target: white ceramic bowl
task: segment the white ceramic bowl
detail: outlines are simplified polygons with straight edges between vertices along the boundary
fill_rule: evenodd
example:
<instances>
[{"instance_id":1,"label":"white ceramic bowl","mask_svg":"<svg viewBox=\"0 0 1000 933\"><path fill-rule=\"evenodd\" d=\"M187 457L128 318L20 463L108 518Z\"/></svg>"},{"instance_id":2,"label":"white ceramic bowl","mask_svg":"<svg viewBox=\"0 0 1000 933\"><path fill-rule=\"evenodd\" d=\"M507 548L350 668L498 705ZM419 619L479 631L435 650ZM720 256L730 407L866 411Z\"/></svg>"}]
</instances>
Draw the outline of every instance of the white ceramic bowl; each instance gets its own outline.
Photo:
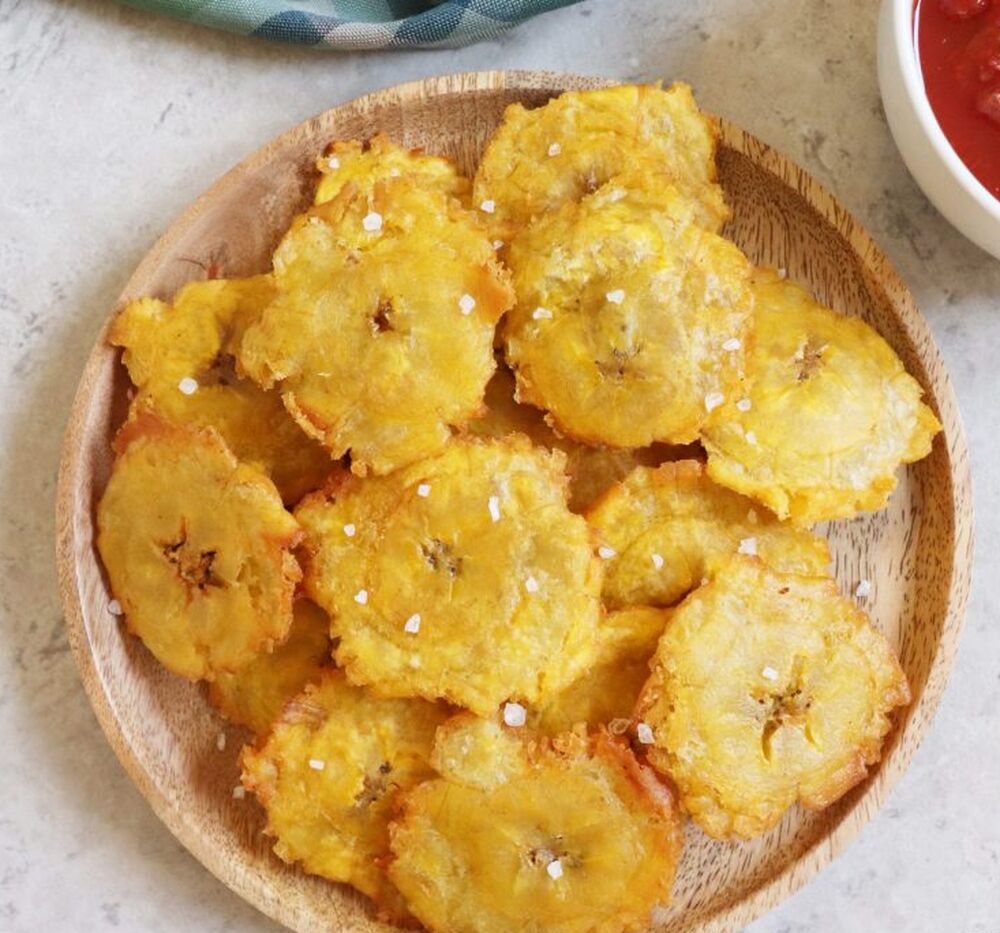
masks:
<instances>
[{"instance_id":1,"label":"white ceramic bowl","mask_svg":"<svg viewBox=\"0 0 1000 933\"><path fill-rule=\"evenodd\" d=\"M932 203L960 232L995 257L1000 258L1000 201L984 187L959 158L941 129L926 97L914 32L914 0L883 0L878 33L878 68L881 93L888 122L895 141L909 170Z\"/></svg>"}]
</instances>

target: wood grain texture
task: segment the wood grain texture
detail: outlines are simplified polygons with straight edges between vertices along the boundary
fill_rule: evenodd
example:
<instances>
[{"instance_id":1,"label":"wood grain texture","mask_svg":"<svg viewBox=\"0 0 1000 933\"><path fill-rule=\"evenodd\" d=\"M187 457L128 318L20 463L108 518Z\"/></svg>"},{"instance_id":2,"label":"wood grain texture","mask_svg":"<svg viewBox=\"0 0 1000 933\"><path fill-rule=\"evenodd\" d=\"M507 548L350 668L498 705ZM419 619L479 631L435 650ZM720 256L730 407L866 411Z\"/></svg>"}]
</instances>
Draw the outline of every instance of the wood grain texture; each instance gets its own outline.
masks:
<instances>
[{"instance_id":1,"label":"wood grain texture","mask_svg":"<svg viewBox=\"0 0 1000 933\"><path fill-rule=\"evenodd\" d=\"M926 324L889 262L846 210L803 171L740 129L724 123L719 174L735 214L726 232L754 261L782 267L834 308L863 317L882 333L923 386L945 429L928 458L904 471L889 507L878 514L828 526L837 577L845 594L866 578L874 587L865 607L897 648L913 689L913 703L899 716L880 765L868 779L824 813L791 810L775 830L748 844L718 844L690 827L672 907L657 914L656 930L672 932L737 930L787 897L842 851L885 800L925 734L945 686L960 634L970 582L973 529L968 453L952 387ZM94 545L94 509L111 467L109 440L124 411L127 377L100 333L79 385L66 436L57 503L59 572L70 638L88 695L114 751L151 806L182 843L228 886L273 918L297 931L390 931L372 918L363 897L285 866L271 854L257 805L233 799L238 751L247 733L224 725L205 701L201 688L166 673L107 609L110 596ZM291 130L231 171L189 208L147 255L125 288L118 305L141 294L167 298L202 271L192 261L218 264L227 276L265 271L272 248L295 212L308 202L315 179L312 160L330 141L387 132L395 141L453 157L470 173L505 106L514 101L537 105L560 91L607 84L597 79L537 72L486 72L440 78L396 87L335 108ZM224 751L216 745L220 731L229 734Z\"/></svg>"}]
</instances>

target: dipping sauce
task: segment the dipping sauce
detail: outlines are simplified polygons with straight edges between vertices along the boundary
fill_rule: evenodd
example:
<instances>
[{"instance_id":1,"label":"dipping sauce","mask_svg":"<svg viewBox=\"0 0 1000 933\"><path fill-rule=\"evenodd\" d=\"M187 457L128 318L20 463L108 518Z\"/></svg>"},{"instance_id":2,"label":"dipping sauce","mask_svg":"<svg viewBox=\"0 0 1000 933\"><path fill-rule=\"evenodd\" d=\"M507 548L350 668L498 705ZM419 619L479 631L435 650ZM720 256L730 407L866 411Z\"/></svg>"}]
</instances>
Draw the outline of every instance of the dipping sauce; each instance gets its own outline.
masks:
<instances>
[{"instance_id":1,"label":"dipping sauce","mask_svg":"<svg viewBox=\"0 0 1000 933\"><path fill-rule=\"evenodd\" d=\"M994 196L1000 199L1000 0L918 0L915 15L918 48L927 96L940 126L956 152L969 169Z\"/></svg>"}]
</instances>

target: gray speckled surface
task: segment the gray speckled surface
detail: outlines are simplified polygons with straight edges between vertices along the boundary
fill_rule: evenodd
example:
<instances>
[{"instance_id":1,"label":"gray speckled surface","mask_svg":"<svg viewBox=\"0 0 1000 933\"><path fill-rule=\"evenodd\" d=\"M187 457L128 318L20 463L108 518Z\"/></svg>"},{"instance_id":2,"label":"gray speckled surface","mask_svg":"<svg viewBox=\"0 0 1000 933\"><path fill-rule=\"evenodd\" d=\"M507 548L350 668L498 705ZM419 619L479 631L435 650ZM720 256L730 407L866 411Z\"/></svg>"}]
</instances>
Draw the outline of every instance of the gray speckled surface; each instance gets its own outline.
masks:
<instances>
[{"instance_id":1,"label":"gray speckled surface","mask_svg":"<svg viewBox=\"0 0 1000 933\"><path fill-rule=\"evenodd\" d=\"M757 933L850 930L1000 932L1000 465L1000 395L996 373L1000 338L1000 264L960 239L931 208L906 173L885 127L874 74L875 3L870 0L712 0L695 4L662 0L596 0L542 17L495 43L452 52L328 56L234 38L119 8L108 0L0 0L0 627L0 929L7 931L153 930L262 931L275 928L213 879L164 829L122 773L88 708L66 641L55 584L52 505L61 434L74 387L94 334L134 265L172 218L216 176L273 135L313 113L374 88L427 75L486 67L574 69L621 78L683 77L693 82L704 105L747 127L811 170L861 218L912 286L948 361L959 395L972 449L978 521L978 569L966 631L953 678L932 731L890 801L843 857L797 895L752 928Z\"/></svg>"}]
</instances>

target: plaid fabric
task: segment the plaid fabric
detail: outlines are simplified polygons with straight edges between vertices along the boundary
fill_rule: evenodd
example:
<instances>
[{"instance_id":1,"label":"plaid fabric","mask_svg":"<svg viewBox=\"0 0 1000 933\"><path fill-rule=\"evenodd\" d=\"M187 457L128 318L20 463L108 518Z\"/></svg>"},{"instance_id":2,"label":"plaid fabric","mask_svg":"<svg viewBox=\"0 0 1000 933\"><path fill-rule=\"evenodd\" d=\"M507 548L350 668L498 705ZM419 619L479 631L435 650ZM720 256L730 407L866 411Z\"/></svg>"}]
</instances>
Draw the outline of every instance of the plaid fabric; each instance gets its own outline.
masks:
<instances>
[{"instance_id":1,"label":"plaid fabric","mask_svg":"<svg viewBox=\"0 0 1000 933\"><path fill-rule=\"evenodd\" d=\"M320 48L367 49L425 47L453 47L489 38L537 14L575 3L580 0L120 0L131 6L242 34Z\"/></svg>"}]
</instances>

